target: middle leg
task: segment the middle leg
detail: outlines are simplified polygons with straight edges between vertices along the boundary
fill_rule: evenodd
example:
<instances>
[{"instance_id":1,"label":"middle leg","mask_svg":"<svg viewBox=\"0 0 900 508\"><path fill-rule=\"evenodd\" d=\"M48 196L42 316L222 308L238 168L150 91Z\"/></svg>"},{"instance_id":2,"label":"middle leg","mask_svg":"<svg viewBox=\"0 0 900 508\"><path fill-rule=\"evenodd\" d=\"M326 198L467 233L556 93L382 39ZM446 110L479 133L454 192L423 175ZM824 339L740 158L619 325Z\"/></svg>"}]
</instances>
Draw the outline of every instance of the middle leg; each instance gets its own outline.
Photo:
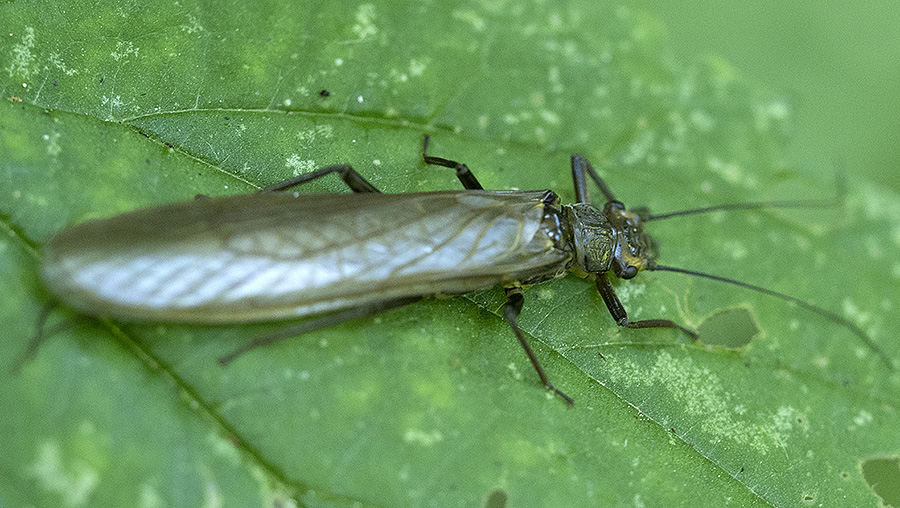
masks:
<instances>
[{"instance_id":1,"label":"middle leg","mask_svg":"<svg viewBox=\"0 0 900 508\"><path fill-rule=\"evenodd\" d=\"M265 187L259 192L272 192L283 191L292 187L298 186L326 176L332 173L338 174L342 181L355 193L380 193L380 191L369 182L359 173L349 165L344 164L342 165L334 165L318 169Z\"/></svg>"},{"instance_id":2,"label":"middle leg","mask_svg":"<svg viewBox=\"0 0 900 508\"><path fill-rule=\"evenodd\" d=\"M575 403L571 398L551 384L548 377L539 362L535 354L526 340L523 333L517 324L517 319L522 309L524 301L521 287L505 288L507 296L507 302L504 307L503 312L504 317L512 329L521 346L524 350L538 375L543 385L550 391L561 397L570 407Z\"/></svg>"}]
</instances>

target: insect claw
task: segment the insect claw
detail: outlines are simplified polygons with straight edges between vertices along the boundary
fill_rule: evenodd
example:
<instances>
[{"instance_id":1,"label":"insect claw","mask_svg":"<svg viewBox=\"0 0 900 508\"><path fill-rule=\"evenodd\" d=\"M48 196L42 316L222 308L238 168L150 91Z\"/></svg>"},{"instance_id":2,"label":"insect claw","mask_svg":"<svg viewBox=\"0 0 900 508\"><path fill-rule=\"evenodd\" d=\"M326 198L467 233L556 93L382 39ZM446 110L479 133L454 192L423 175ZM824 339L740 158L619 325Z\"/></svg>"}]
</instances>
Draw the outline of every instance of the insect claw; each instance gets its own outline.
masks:
<instances>
[{"instance_id":1,"label":"insect claw","mask_svg":"<svg viewBox=\"0 0 900 508\"><path fill-rule=\"evenodd\" d=\"M562 398L570 408L574 406L574 400L558 389L553 386L551 384L546 385L547 389Z\"/></svg>"}]
</instances>

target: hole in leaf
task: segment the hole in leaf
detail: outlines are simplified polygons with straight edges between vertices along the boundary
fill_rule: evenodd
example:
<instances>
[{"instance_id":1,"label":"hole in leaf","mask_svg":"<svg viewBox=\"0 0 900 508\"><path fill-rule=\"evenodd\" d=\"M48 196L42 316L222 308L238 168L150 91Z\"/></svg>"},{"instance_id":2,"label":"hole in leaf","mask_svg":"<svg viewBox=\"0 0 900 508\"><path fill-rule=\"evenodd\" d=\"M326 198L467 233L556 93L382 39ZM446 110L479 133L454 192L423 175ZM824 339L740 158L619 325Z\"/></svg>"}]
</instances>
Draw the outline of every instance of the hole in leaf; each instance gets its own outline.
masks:
<instances>
[{"instance_id":1,"label":"hole in leaf","mask_svg":"<svg viewBox=\"0 0 900 508\"><path fill-rule=\"evenodd\" d=\"M507 495L505 491L501 489L497 489L492 491L488 497L487 501L484 506L487 508L505 508L507 504Z\"/></svg>"},{"instance_id":2,"label":"hole in leaf","mask_svg":"<svg viewBox=\"0 0 900 508\"><path fill-rule=\"evenodd\" d=\"M862 464L862 471L864 479L872 489L875 494L881 498L884 505L896 508L900 508L900 459L896 458L877 458L865 460Z\"/></svg>"},{"instance_id":3,"label":"hole in leaf","mask_svg":"<svg viewBox=\"0 0 900 508\"><path fill-rule=\"evenodd\" d=\"M746 346L755 337L759 334L759 329L751 313L746 308L732 308L717 312L704 320L697 329L701 341L706 344L736 349Z\"/></svg>"}]
</instances>

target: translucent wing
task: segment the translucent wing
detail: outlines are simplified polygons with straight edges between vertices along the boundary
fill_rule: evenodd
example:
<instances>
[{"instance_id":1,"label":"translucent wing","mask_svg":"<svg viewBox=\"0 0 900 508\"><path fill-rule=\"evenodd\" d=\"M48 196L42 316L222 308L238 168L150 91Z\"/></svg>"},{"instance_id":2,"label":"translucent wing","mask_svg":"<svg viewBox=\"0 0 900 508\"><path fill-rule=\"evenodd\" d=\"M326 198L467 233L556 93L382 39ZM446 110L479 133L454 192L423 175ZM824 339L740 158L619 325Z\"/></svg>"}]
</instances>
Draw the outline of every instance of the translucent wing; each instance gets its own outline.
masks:
<instances>
[{"instance_id":1,"label":"translucent wing","mask_svg":"<svg viewBox=\"0 0 900 508\"><path fill-rule=\"evenodd\" d=\"M89 313L129 319L206 322L234 322L288 318L395 298L440 293L454 294L490 287L500 282L561 274L571 257L559 244L559 232L554 213L546 208L556 197L548 191L510 192L450 191L436 193L293 195L289 193L258 194L206 199L151 208L87 223L63 231L45 246L42 275L51 291L72 306Z\"/></svg>"}]
</instances>

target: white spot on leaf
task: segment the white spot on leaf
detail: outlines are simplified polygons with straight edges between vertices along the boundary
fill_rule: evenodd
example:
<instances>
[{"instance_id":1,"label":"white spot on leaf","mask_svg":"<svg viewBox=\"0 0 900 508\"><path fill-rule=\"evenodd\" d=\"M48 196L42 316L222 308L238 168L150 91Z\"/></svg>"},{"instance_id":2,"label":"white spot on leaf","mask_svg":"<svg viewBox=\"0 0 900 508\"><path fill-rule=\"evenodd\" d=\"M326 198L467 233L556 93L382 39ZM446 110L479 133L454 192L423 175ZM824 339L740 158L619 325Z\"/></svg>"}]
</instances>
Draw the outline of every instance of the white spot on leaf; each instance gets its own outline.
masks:
<instances>
[{"instance_id":1,"label":"white spot on leaf","mask_svg":"<svg viewBox=\"0 0 900 508\"><path fill-rule=\"evenodd\" d=\"M363 4L358 7L355 17L356 23L350 28L360 40L375 36L378 32L378 28L375 24L375 7L371 4Z\"/></svg>"},{"instance_id":2,"label":"white spot on leaf","mask_svg":"<svg viewBox=\"0 0 900 508\"><path fill-rule=\"evenodd\" d=\"M40 447L36 461L30 468L31 474L45 491L59 494L62 506L69 507L75 507L86 506L91 494L99 483L99 474L85 462L75 461L64 465L58 443L52 442L46 442Z\"/></svg>"},{"instance_id":3,"label":"white spot on leaf","mask_svg":"<svg viewBox=\"0 0 900 508\"><path fill-rule=\"evenodd\" d=\"M18 76L25 79L29 79L32 73L37 72L38 68L35 62L35 57L31 50L34 48L35 34L34 27L26 27L20 43L14 45L12 49L12 57L10 65L6 68L10 77L14 77Z\"/></svg>"},{"instance_id":4,"label":"white spot on leaf","mask_svg":"<svg viewBox=\"0 0 900 508\"><path fill-rule=\"evenodd\" d=\"M853 418L853 422L856 427L861 427L870 423L875 419L872 414L865 410L860 410L860 412Z\"/></svg>"},{"instance_id":5,"label":"white spot on leaf","mask_svg":"<svg viewBox=\"0 0 900 508\"><path fill-rule=\"evenodd\" d=\"M408 429L404 434L404 441L408 443L412 443L430 446L443 440L443 436L440 431L427 432L419 429Z\"/></svg>"},{"instance_id":6,"label":"white spot on leaf","mask_svg":"<svg viewBox=\"0 0 900 508\"><path fill-rule=\"evenodd\" d=\"M191 14L187 14L188 23L180 25L181 30L188 34L192 34L202 32L206 29L200 24L198 20L195 16Z\"/></svg>"},{"instance_id":7,"label":"white spot on leaf","mask_svg":"<svg viewBox=\"0 0 900 508\"><path fill-rule=\"evenodd\" d=\"M48 155L55 156L61 152L61 148L58 143L60 136L61 136L59 132L54 132L48 135L46 134L42 136L42 139L47 142L46 151Z\"/></svg>"},{"instance_id":8,"label":"white spot on leaf","mask_svg":"<svg viewBox=\"0 0 900 508\"><path fill-rule=\"evenodd\" d=\"M476 31L481 32L485 30L486 22L475 10L454 10L451 15L455 19L467 23Z\"/></svg>"},{"instance_id":9,"label":"white spot on leaf","mask_svg":"<svg viewBox=\"0 0 900 508\"><path fill-rule=\"evenodd\" d=\"M127 57L132 56L137 56L140 48L134 46L132 42L128 41L120 41L116 43L116 47L114 51L109 54L114 60L119 61Z\"/></svg>"},{"instance_id":10,"label":"white spot on leaf","mask_svg":"<svg viewBox=\"0 0 900 508\"><path fill-rule=\"evenodd\" d=\"M316 164L314 160L303 159L302 160L298 154L291 154L286 161L285 166L292 169L295 176L312 171L316 168Z\"/></svg>"}]
</instances>

